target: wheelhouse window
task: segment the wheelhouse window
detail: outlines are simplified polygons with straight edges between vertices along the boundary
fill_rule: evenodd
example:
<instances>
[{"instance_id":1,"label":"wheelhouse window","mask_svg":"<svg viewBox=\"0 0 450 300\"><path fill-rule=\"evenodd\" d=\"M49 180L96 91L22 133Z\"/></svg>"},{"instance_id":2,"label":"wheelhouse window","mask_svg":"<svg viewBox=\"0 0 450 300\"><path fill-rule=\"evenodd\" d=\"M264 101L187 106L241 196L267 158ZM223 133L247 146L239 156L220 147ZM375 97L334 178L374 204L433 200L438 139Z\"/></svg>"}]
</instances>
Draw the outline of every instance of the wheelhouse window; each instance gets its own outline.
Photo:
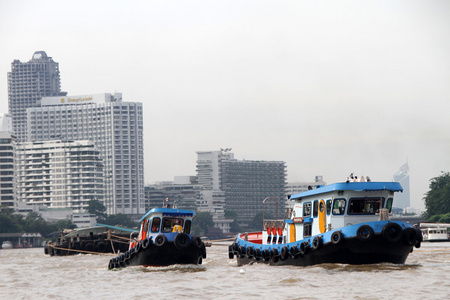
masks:
<instances>
[{"instance_id":1,"label":"wheelhouse window","mask_svg":"<svg viewBox=\"0 0 450 300\"><path fill-rule=\"evenodd\" d=\"M388 198L386 204L386 208L387 208L389 213L391 213L393 202L393 198Z\"/></svg>"},{"instance_id":2,"label":"wheelhouse window","mask_svg":"<svg viewBox=\"0 0 450 300\"><path fill-rule=\"evenodd\" d=\"M191 222L190 220L187 220L185 221L184 232L188 234L190 233L191 226Z\"/></svg>"},{"instance_id":3,"label":"wheelhouse window","mask_svg":"<svg viewBox=\"0 0 450 300\"><path fill-rule=\"evenodd\" d=\"M382 198L380 197L375 197L373 198L351 198L349 201L349 206L348 213L351 214L374 214L379 213L380 206L381 208L382 206Z\"/></svg>"},{"instance_id":4,"label":"wheelhouse window","mask_svg":"<svg viewBox=\"0 0 450 300\"><path fill-rule=\"evenodd\" d=\"M161 219L156 217L157 218L153 218L152 222L151 231L152 233L159 232L160 227Z\"/></svg>"},{"instance_id":5,"label":"wheelhouse window","mask_svg":"<svg viewBox=\"0 0 450 300\"><path fill-rule=\"evenodd\" d=\"M315 200L313 204L313 217L317 217L318 215L318 200Z\"/></svg>"},{"instance_id":6,"label":"wheelhouse window","mask_svg":"<svg viewBox=\"0 0 450 300\"><path fill-rule=\"evenodd\" d=\"M303 225L303 230L304 228L303 237L310 237L312 232L312 224L308 223Z\"/></svg>"},{"instance_id":7,"label":"wheelhouse window","mask_svg":"<svg viewBox=\"0 0 450 300\"><path fill-rule=\"evenodd\" d=\"M326 214L329 215L331 214L332 201L331 200L327 200L326 203Z\"/></svg>"},{"instance_id":8,"label":"wheelhouse window","mask_svg":"<svg viewBox=\"0 0 450 300\"><path fill-rule=\"evenodd\" d=\"M311 202L307 202L303 204L303 217L310 217L311 215Z\"/></svg>"},{"instance_id":9,"label":"wheelhouse window","mask_svg":"<svg viewBox=\"0 0 450 300\"><path fill-rule=\"evenodd\" d=\"M179 218L164 218L163 221L163 225L162 232L172 232L174 226L177 225L183 226L183 219Z\"/></svg>"},{"instance_id":10,"label":"wheelhouse window","mask_svg":"<svg viewBox=\"0 0 450 300\"><path fill-rule=\"evenodd\" d=\"M345 211L346 201L345 199L334 199L333 206L333 214L336 215L340 215L344 214Z\"/></svg>"}]
</instances>

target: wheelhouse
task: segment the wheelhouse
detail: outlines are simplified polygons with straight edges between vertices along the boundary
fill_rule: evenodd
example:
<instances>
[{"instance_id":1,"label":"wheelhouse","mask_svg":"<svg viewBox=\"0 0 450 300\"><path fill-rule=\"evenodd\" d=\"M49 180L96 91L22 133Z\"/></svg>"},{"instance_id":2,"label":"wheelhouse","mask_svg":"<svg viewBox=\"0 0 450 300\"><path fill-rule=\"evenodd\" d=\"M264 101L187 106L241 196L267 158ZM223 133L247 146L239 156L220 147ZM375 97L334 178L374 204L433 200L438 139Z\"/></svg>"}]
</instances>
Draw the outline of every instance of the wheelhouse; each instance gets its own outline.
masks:
<instances>
[{"instance_id":1,"label":"wheelhouse","mask_svg":"<svg viewBox=\"0 0 450 300\"><path fill-rule=\"evenodd\" d=\"M139 240L144 238L147 236L162 233L183 232L189 234L191 230L192 220L195 215L195 211L177 209L163 208L154 208L148 212L141 218L139 222L141 223L140 230L140 236Z\"/></svg>"}]
</instances>

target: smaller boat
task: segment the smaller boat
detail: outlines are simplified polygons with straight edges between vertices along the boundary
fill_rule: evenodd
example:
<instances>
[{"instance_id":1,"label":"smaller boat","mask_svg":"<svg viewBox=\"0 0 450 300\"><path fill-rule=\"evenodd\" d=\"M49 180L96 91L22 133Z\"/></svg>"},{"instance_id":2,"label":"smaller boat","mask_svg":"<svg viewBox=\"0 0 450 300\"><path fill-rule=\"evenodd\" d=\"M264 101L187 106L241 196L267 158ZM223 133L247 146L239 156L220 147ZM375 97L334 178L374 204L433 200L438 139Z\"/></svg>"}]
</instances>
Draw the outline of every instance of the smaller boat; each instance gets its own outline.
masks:
<instances>
[{"instance_id":1,"label":"smaller boat","mask_svg":"<svg viewBox=\"0 0 450 300\"><path fill-rule=\"evenodd\" d=\"M2 247L0 248L5 249L12 249L13 247L13 245L11 241L5 241L2 243Z\"/></svg>"},{"instance_id":2,"label":"smaller boat","mask_svg":"<svg viewBox=\"0 0 450 300\"><path fill-rule=\"evenodd\" d=\"M425 242L446 242L450 241L447 228L450 227L450 224L430 223L420 223L419 227L422 233L424 243Z\"/></svg>"},{"instance_id":3,"label":"smaller boat","mask_svg":"<svg viewBox=\"0 0 450 300\"><path fill-rule=\"evenodd\" d=\"M206 246L200 237L190 235L192 220L195 215L195 211L171 208L153 208L144 215L140 220L140 230L138 233L137 238L131 237L130 246L129 250L110 260L108 269L114 269L129 266L167 266L177 264L202 264L202 259L206 257Z\"/></svg>"}]
</instances>

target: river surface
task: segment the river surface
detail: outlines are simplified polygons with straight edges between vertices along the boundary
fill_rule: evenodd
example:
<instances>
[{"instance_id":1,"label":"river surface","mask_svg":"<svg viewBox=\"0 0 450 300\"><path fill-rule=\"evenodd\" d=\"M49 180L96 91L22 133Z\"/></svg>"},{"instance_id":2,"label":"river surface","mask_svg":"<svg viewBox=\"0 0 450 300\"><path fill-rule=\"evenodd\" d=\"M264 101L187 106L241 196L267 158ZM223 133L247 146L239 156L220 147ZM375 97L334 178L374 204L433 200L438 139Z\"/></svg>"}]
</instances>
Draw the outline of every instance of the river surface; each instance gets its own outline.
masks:
<instances>
[{"instance_id":1,"label":"river surface","mask_svg":"<svg viewBox=\"0 0 450 300\"><path fill-rule=\"evenodd\" d=\"M450 242L443 243L422 243L421 249L414 249L404 265L382 264L357 266L336 264L325 264L307 267L271 266L260 264L238 267L235 260L228 260L228 247L216 244L207 249L208 255L201 265L158 267L151 268L133 267L111 271L106 269L111 256L89 255L81 255L59 257L44 255L44 248L0 250L0 299L189 299L378 299L450 299Z\"/></svg>"}]
</instances>

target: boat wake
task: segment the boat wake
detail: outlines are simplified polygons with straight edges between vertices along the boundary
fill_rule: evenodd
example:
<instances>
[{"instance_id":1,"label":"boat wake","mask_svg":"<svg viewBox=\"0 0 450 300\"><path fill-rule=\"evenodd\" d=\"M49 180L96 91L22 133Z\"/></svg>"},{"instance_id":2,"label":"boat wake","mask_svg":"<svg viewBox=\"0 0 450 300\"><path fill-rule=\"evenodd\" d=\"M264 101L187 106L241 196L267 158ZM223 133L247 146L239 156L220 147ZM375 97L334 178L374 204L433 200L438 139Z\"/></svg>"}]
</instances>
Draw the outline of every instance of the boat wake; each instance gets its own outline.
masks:
<instances>
[{"instance_id":1,"label":"boat wake","mask_svg":"<svg viewBox=\"0 0 450 300\"><path fill-rule=\"evenodd\" d=\"M189 273L202 272L206 271L206 266L198 265L187 265L175 264L177 265L163 266L147 266L149 267L141 266L137 266L129 267L129 269L131 269L137 272L142 272L146 273L151 272L171 272L175 271L185 273Z\"/></svg>"},{"instance_id":2,"label":"boat wake","mask_svg":"<svg viewBox=\"0 0 450 300\"><path fill-rule=\"evenodd\" d=\"M383 263L378 264L365 264L361 265L339 264L322 264L311 268L321 268L329 272L335 273L342 272L388 272L397 271L414 270L418 269L423 266L419 264L399 264Z\"/></svg>"}]
</instances>

